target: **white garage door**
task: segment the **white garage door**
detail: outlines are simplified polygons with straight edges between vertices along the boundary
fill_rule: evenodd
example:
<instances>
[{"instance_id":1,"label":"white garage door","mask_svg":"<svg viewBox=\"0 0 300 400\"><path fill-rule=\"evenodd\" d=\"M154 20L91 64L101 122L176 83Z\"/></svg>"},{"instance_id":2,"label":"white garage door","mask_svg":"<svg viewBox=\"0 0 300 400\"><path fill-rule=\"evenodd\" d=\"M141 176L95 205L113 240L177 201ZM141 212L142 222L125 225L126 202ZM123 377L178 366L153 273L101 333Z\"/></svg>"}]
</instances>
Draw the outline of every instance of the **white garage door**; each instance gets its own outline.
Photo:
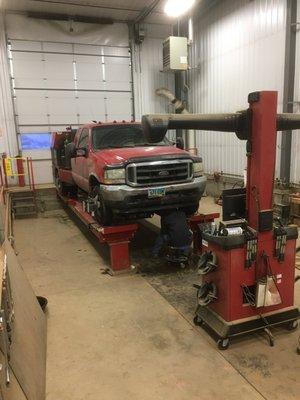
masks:
<instances>
[{"instance_id":1,"label":"white garage door","mask_svg":"<svg viewBox=\"0 0 300 400\"><path fill-rule=\"evenodd\" d=\"M133 107L131 62L129 48L124 46L117 46L78 44L22 40L9 40L9 52L17 127L23 155L33 157L36 177L39 183L52 182L49 145L51 132L63 129L67 126L75 127L93 120L100 121L127 120L133 119Z\"/></svg>"}]
</instances>

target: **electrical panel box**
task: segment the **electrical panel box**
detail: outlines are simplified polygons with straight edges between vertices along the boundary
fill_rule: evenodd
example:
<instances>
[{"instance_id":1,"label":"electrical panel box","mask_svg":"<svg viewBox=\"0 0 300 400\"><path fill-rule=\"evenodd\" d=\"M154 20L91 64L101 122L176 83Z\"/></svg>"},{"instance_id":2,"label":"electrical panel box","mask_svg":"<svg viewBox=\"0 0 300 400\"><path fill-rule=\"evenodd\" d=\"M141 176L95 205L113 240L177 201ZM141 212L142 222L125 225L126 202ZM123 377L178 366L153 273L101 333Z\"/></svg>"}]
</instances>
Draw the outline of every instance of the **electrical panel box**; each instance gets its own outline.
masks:
<instances>
[{"instance_id":1,"label":"electrical panel box","mask_svg":"<svg viewBox=\"0 0 300 400\"><path fill-rule=\"evenodd\" d=\"M187 70L188 66L188 42L186 37L180 37L170 36L164 41L163 46L163 71L182 71Z\"/></svg>"}]
</instances>

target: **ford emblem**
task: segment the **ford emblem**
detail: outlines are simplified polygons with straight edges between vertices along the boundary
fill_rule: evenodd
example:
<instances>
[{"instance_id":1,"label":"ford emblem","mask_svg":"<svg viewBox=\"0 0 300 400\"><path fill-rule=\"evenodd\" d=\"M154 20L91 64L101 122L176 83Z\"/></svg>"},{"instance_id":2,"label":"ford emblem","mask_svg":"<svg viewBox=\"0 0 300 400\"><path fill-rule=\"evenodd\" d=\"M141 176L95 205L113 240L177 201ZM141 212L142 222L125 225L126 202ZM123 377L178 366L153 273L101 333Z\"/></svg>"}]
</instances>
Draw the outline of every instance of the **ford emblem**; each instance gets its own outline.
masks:
<instances>
[{"instance_id":1,"label":"ford emblem","mask_svg":"<svg viewBox=\"0 0 300 400\"><path fill-rule=\"evenodd\" d=\"M169 175L169 171L165 170L160 170L162 171L159 171L158 175L161 176L168 176Z\"/></svg>"}]
</instances>

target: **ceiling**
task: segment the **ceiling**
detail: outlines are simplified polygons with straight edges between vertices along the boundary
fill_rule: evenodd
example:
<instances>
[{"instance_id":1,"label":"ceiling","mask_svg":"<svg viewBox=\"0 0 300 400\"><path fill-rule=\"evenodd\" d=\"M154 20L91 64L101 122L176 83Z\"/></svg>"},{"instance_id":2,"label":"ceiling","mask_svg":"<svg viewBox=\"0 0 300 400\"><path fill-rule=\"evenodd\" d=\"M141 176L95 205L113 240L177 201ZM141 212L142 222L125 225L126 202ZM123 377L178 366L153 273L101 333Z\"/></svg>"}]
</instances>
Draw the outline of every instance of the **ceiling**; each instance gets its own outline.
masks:
<instances>
[{"instance_id":1,"label":"ceiling","mask_svg":"<svg viewBox=\"0 0 300 400\"><path fill-rule=\"evenodd\" d=\"M166 0L80 0L3 0L0 3L6 12L26 13L27 12L49 13L74 15L88 17L107 18L111 18L116 21L121 21L132 22L154 3L156 4L154 8L145 19L145 22L152 23L170 24L174 23L174 19L168 17L164 14L163 9Z\"/></svg>"}]
</instances>

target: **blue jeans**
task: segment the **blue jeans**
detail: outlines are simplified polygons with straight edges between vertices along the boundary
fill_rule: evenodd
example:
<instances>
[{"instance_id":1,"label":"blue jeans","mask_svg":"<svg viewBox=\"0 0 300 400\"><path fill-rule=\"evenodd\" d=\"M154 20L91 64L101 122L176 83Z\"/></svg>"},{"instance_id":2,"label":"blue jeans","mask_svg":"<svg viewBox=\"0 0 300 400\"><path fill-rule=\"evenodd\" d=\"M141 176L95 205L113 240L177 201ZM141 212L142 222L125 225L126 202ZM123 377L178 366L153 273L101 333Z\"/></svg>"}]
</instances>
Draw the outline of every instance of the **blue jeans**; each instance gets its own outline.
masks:
<instances>
[{"instance_id":1,"label":"blue jeans","mask_svg":"<svg viewBox=\"0 0 300 400\"><path fill-rule=\"evenodd\" d=\"M152 255L154 256L158 256L159 253L165 244L169 242L169 236L166 234L159 234L152 249Z\"/></svg>"}]
</instances>

